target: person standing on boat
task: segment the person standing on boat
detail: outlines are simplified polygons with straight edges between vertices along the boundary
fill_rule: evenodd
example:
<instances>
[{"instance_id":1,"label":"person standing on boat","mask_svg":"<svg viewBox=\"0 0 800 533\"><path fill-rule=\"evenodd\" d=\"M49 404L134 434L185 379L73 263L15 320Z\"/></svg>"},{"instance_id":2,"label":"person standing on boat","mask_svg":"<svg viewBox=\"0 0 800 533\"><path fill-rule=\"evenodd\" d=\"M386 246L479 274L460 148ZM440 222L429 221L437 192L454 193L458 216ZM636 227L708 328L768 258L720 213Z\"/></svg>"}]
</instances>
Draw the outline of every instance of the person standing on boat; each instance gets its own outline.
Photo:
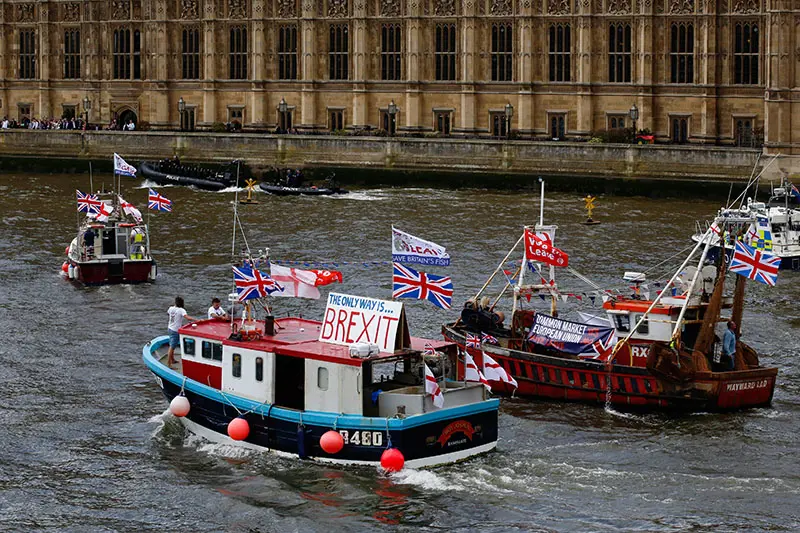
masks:
<instances>
[{"instance_id":1,"label":"person standing on boat","mask_svg":"<svg viewBox=\"0 0 800 533\"><path fill-rule=\"evenodd\" d=\"M729 370L731 371L735 369L736 336L736 325L734 321L730 320L727 323L727 329L724 334L723 338L722 353L723 351L721 363L723 370Z\"/></svg>"},{"instance_id":2,"label":"person standing on boat","mask_svg":"<svg viewBox=\"0 0 800 533\"><path fill-rule=\"evenodd\" d=\"M227 319L228 315L225 310L220 307L221 303L219 298L213 298L212 302L212 306L208 309L208 319Z\"/></svg>"},{"instance_id":3,"label":"person standing on boat","mask_svg":"<svg viewBox=\"0 0 800 533\"><path fill-rule=\"evenodd\" d=\"M178 331L183 324L183 319L191 321L196 321L198 320L188 315L184 307L184 299L178 295L175 299L175 304L168 309L169 320L168 327L169 340L168 361L168 366L172 366L175 362L174 357L174 349L180 345L180 339Z\"/></svg>"}]
</instances>

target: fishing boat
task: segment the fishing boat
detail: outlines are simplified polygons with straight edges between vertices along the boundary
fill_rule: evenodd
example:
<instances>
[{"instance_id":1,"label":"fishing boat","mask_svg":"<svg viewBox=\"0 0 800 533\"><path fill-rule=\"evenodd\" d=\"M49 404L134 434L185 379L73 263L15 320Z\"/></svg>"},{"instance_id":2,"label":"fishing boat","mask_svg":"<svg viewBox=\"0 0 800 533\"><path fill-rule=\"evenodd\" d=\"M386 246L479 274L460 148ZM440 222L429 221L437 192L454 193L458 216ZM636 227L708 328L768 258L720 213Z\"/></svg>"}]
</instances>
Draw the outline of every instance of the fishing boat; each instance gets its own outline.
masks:
<instances>
[{"instance_id":1,"label":"fishing boat","mask_svg":"<svg viewBox=\"0 0 800 533\"><path fill-rule=\"evenodd\" d=\"M219 191L236 185L236 173L237 161L230 162L219 169L212 169L195 165L183 164L177 159L165 159L158 161L144 161L139 166L139 172L141 177L162 185L169 185L167 184L190 186L205 190Z\"/></svg>"},{"instance_id":2,"label":"fishing boat","mask_svg":"<svg viewBox=\"0 0 800 533\"><path fill-rule=\"evenodd\" d=\"M157 274L157 265L151 254L148 226L144 223L138 210L130 204L123 201L119 195L108 193L84 194L78 191L78 202L79 216L83 206L91 214L94 209L98 212L91 217L85 217L78 225L77 234L66 249L66 259L62 266L63 277L80 284L95 285L126 283L139 283L153 281Z\"/></svg>"},{"instance_id":3,"label":"fishing boat","mask_svg":"<svg viewBox=\"0 0 800 533\"><path fill-rule=\"evenodd\" d=\"M495 449L497 439L498 399L486 399L487 392L481 384L456 379L458 350L454 343L410 337L402 303L330 293L323 322L296 317L274 318L269 312L261 319L254 318L254 306L248 303L240 321L204 320L180 328L180 354L174 369L165 364L168 337L157 337L143 347L143 358L174 412L189 430L212 441L240 441L250 448L329 463L375 465L396 471L397 459L408 468L427 467L454 462ZM426 392L426 383L435 382L445 405L437 408L435 398ZM187 411L173 409L177 402L185 406Z\"/></svg>"},{"instance_id":4,"label":"fishing boat","mask_svg":"<svg viewBox=\"0 0 800 533\"><path fill-rule=\"evenodd\" d=\"M498 268L502 267L518 245L525 240L525 248L517 282L513 289L513 305L510 325L505 324L505 317L486 297L480 298L488 283L476 297L467 302L459 320L443 326L443 337L471 354L479 366L485 352L517 380L516 392L506 383L490 380L493 390L529 397L605 404L628 410L720 411L771 405L778 368L762 366L755 350L737 338L734 370L723 370L716 362L721 346L715 331L716 324L732 319L741 328L746 278L737 274L733 299L724 294L728 258L723 254L715 266L706 264L711 243L708 239L700 240L657 297L651 300L641 289L628 297L603 293L605 317L597 317L593 320L569 321L558 316L557 304L560 294L554 275L555 262L551 262L549 280L531 249L538 245L531 235L548 236L538 240L551 246L556 227L543 225L542 215L536 227L528 227ZM748 231L750 217L717 217L716 223L734 236ZM546 312L523 308L523 302L532 295L541 295L552 303ZM638 288L645 280L643 273L626 273L625 280ZM524 282L525 270L535 269L538 280L530 285ZM689 265L699 255L697 266Z\"/></svg>"},{"instance_id":5,"label":"fishing boat","mask_svg":"<svg viewBox=\"0 0 800 533\"><path fill-rule=\"evenodd\" d=\"M324 185L305 185L303 176L300 170L288 170L285 175L279 172L279 176L268 182L267 181L259 183L259 188L263 191L270 194L280 196L296 196L300 195L309 196L322 196L342 194L346 194L350 192L340 187L334 178L330 176L325 180Z\"/></svg>"}]
</instances>

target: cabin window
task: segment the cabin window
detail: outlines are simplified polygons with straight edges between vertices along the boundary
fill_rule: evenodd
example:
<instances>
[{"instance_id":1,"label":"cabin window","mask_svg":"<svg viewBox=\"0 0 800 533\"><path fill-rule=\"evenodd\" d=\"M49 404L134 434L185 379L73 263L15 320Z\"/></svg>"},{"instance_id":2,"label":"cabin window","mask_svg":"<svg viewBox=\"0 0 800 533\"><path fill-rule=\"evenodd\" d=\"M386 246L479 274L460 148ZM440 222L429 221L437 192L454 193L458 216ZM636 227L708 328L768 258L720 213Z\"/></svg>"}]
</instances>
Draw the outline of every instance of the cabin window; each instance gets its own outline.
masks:
<instances>
[{"instance_id":1,"label":"cabin window","mask_svg":"<svg viewBox=\"0 0 800 533\"><path fill-rule=\"evenodd\" d=\"M206 359L211 359L217 361L222 361L222 345L218 343L213 343L209 341L202 341L202 357Z\"/></svg>"},{"instance_id":2,"label":"cabin window","mask_svg":"<svg viewBox=\"0 0 800 533\"><path fill-rule=\"evenodd\" d=\"M202 344L202 357L205 359L211 359L212 357L212 343L208 341L203 341Z\"/></svg>"},{"instance_id":3,"label":"cabin window","mask_svg":"<svg viewBox=\"0 0 800 533\"><path fill-rule=\"evenodd\" d=\"M255 361L255 379L260 382L263 381L263 357L257 357Z\"/></svg>"},{"instance_id":4,"label":"cabin window","mask_svg":"<svg viewBox=\"0 0 800 533\"><path fill-rule=\"evenodd\" d=\"M232 376L236 378L241 378L242 370L242 355L234 353L232 357Z\"/></svg>"},{"instance_id":5,"label":"cabin window","mask_svg":"<svg viewBox=\"0 0 800 533\"><path fill-rule=\"evenodd\" d=\"M183 355L191 355L191 356L195 355L195 340L191 338L183 338Z\"/></svg>"},{"instance_id":6,"label":"cabin window","mask_svg":"<svg viewBox=\"0 0 800 533\"><path fill-rule=\"evenodd\" d=\"M328 390L329 384L329 373L327 368L322 367L318 367L317 378L318 389L325 391Z\"/></svg>"},{"instance_id":7,"label":"cabin window","mask_svg":"<svg viewBox=\"0 0 800 533\"><path fill-rule=\"evenodd\" d=\"M637 329L637 333L645 335L649 334L649 320L645 317ZM642 317L638 315L634 317L634 326L637 321Z\"/></svg>"},{"instance_id":8,"label":"cabin window","mask_svg":"<svg viewBox=\"0 0 800 533\"><path fill-rule=\"evenodd\" d=\"M630 332L630 316L625 314L614 314L614 320L615 326L618 331L625 332Z\"/></svg>"}]
</instances>

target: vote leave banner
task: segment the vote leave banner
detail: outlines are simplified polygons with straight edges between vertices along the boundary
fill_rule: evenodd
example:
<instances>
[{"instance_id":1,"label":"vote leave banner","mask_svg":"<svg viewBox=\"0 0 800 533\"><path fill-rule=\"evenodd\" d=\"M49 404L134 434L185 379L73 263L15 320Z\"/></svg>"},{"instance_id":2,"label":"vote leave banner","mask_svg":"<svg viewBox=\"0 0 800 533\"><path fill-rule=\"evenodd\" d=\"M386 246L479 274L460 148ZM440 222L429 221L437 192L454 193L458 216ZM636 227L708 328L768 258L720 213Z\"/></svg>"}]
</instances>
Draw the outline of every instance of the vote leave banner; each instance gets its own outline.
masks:
<instances>
[{"instance_id":1,"label":"vote leave banner","mask_svg":"<svg viewBox=\"0 0 800 533\"><path fill-rule=\"evenodd\" d=\"M440 266L449 266L450 262L450 257L445 248L435 243L421 239L392 227L392 258L393 262Z\"/></svg>"},{"instance_id":2,"label":"vote leave banner","mask_svg":"<svg viewBox=\"0 0 800 533\"><path fill-rule=\"evenodd\" d=\"M536 233L527 227L524 232L525 252L525 256L526 260L536 261L559 267L564 267L568 266L569 256L559 249L553 246L552 241L547 233Z\"/></svg>"},{"instance_id":3,"label":"vote leave banner","mask_svg":"<svg viewBox=\"0 0 800 533\"><path fill-rule=\"evenodd\" d=\"M376 343L382 352L394 352L398 344L398 334L399 326L407 330L402 303L336 293L329 293L318 341L342 345L349 345L355 343Z\"/></svg>"}]
</instances>

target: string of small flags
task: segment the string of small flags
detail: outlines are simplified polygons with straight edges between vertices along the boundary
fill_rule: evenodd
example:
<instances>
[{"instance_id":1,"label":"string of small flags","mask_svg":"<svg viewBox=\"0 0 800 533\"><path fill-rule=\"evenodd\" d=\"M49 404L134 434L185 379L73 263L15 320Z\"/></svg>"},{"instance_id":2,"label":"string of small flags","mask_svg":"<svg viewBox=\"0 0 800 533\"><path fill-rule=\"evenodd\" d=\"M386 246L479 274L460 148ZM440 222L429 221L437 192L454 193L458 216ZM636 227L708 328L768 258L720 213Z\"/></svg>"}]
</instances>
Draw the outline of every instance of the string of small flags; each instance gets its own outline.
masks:
<instances>
[{"instance_id":1,"label":"string of small flags","mask_svg":"<svg viewBox=\"0 0 800 533\"><path fill-rule=\"evenodd\" d=\"M368 268L374 266L383 266L390 265L391 261L374 261L370 260L364 261L308 261L286 260L280 260L270 259L271 262L276 264L298 266L327 268L332 267L337 268L341 266L349 266L354 265L367 267Z\"/></svg>"}]
</instances>

